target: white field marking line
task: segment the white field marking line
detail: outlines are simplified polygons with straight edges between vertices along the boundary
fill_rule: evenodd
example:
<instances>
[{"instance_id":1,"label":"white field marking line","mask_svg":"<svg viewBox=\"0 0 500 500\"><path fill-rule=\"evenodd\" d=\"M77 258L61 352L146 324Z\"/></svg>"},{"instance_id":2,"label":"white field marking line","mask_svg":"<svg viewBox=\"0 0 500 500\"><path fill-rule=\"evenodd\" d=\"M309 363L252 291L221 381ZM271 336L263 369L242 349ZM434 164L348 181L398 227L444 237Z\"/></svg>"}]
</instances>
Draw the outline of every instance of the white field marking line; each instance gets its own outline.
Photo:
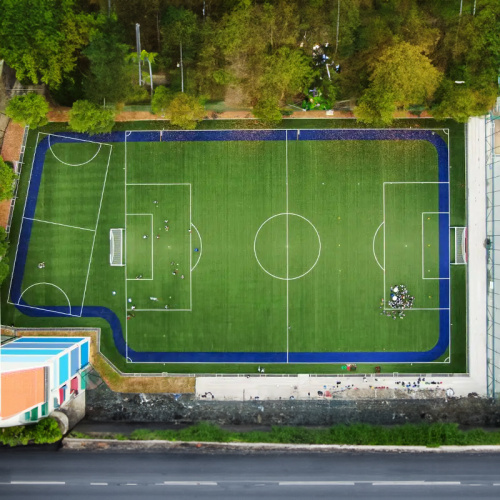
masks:
<instances>
[{"instance_id":1,"label":"white field marking line","mask_svg":"<svg viewBox=\"0 0 500 500\"><path fill-rule=\"evenodd\" d=\"M89 143L98 144L98 145L112 147L112 145L111 144L95 141L73 137L66 136L61 134L48 133L44 132L40 132L39 134L50 136L59 137L72 140L72 141L76 141Z\"/></svg>"},{"instance_id":2,"label":"white field marking line","mask_svg":"<svg viewBox=\"0 0 500 500\"><path fill-rule=\"evenodd\" d=\"M191 185L190 183L127 183L126 186L176 186Z\"/></svg>"},{"instance_id":3,"label":"white field marking line","mask_svg":"<svg viewBox=\"0 0 500 500\"><path fill-rule=\"evenodd\" d=\"M194 271L198 264L200 260L202 255L203 247L201 235L196 227L192 222L191 225L195 230L198 235L200 242L200 246L198 259L195 264L192 268L191 271Z\"/></svg>"},{"instance_id":4,"label":"white field marking line","mask_svg":"<svg viewBox=\"0 0 500 500\"><path fill-rule=\"evenodd\" d=\"M34 218L24 217L28 220L55 225L86 231L95 232L95 230L94 229L84 228L76 226L59 223Z\"/></svg>"},{"instance_id":5,"label":"white field marking line","mask_svg":"<svg viewBox=\"0 0 500 500\"><path fill-rule=\"evenodd\" d=\"M125 289L125 333L126 353L125 357L126 359L126 363L129 363L128 348L128 327L127 314L128 302L127 263L128 265L127 256L127 232L126 228L127 216L127 138L130 133L126 131L124 145L125 143L124 164L124 226L125 230L124 241L124 267Z\"/></svg>"},{"instance_id":6,"label":"white field marking line","mask_svg":"<svg viewBox=\"0 0 500 500\"><path fill-rule=\"evenodd\" d=\"M258 258L256 250L256 242L260 231L265 224L269 221L277 217L282 216L287 214L283 213L276 214L270 217L263 222L257 231L254 240L254 255L258 264L265 273L274 278L277 279L289 281L299 279L311 272L317 264L321 255L322 246L320 237L319 233L314 225L305 217L299 214L294 213L290 212L289 215L296 216L304 220L309 223L316 233L318 240L319 245L318 254L316 260L309 270L302 274L298 276L286 278L287 277L278 276L271 273L263 267Z\"/></svg>"},{"instance_id":7,"label":"white field marking line","mask_svg":"<svg viewBox=\"0 0 500 500\"><path fill-rule=\"evenodd\" d=\"M21 305L19 304L21 300L21 299L25 292L26 292L31 288L35 286L42 285L47 285L52 286L58 289L65 297L67 301L69 309L69 314L71 315L72 308L68 297L64 290L62 289L58 286L52 283L48 282L39 282L33 284L28 287L21 293L19 298L18 305Z\"/></svg>"},{"instance_id":8,"label":"white field marking line","mask_svg":"<svg viewBox=\"0 0 500 500\"><path fill-rule=\"evenodd\" d=\"M192 312L192 309L143 309L137 309L137 308L133 310L135 312L184 312ZM131 310L133 309L126 309L129 311L133 311Z\"/></svg>"},{"instance_id":9,"label":"white field marking line","mask_svg":"<svg viewBox=\"0 0 500 500\"><path fill-rule=\"evenodd\" d=\"M81 307L80 316L82 315L83 309L86 293L92 260L95 243L96 236L98 227L104 194L110 162L113 147L110 145L109 155L104 178L103 183L100 200L94 232L91 250L87 272L84 289Z\"/></svg>"},{"instance_id":10,"label":"white field marking line","mask_svg":"<svg viewBox=\"0 0 500 500\"><path fill-rule=\"evenodd\" d=\"M125 215L126 217L131 216L151 216L151 239L150 237L151 243L151 278L142 278L138 281L150 281L154 280L154 248L153 242L154 238L153 233L154 229L153 218L153 213L126 213ZM126 281L136 281L136 278L130 278L126 277Z\"/></svg>"},{"instance_id":11,"label":"white field marking line","mask_svg":"<svg viewBox=\"0 0 500 500\"><path fill-rule=\"evenodd\" d=\"M193 268L192 263L192 255L193 251L192 242L192 232L191 228L192 224L192 187L190 183L189 184L189 221L190 225L189 236L189 266L190 272L189 270L190 290L190 304L189 309L192 309L193 305L192 296L192 272Z\"/></svg>"},{"instance_id":12,"label":"white field marking line","mask_svg":"<svg viewBox=\"0 0 500 500\"><path fill-rule=\"evenodd\" d=\"M54 153L50 140L51 134L49 134L48 137L49 148L52 154L56 160L65 165L68 166L76 167L85 165L89 163L95 159L99 153L102 147L102 144L96 143L100 145L99 146L97 151L92 158L91 158L85 162L81 163L76 163L74 164L66 162L62 160Z\"/></svg>"},{"instance_id":13,"label":"white field marking line","mask_svg":"<svg viewBox=\"0 0 500 500\"><path fill-rule=\"evenodd\" d=\"M49 312L66 316L78 318L82 316L59 311L56 311L52 309L48 309L41 307L27 305L9 302L10 304L21 307L36 310Z\"/></svg>"},{"instance_id":14,"label":"white field marking line","mask_svg":"<svg viewBox=\"0 0 500 500\"><path fill-rule=\"evenodd\" d=\"M450 279L449 277L447 278L434 277L430 278L425 277L425 266L424 259L425 247L424 224L424 215L426 214L435 215L444 214L448 214L449 216L449 212L422 212L422 216L421 214L422 220L422 279L425 280L433 280Z\"/></svg>"},{"instance_id":15,"label":"white field marking line","mask_svg":"<svg viewBox=\"0 0 500 500\"><path fill-rule=\"evenodd\" d=\"M8 302L10 301L11 295L11 291L14 273L18 253L19 243L22 233L23 226L25 218L26 206L31 185L32 176L33 168L37 151L40 133L38 131L37 135L35 147L32 162L29 181L28 186L26 193L25 202L23 210L23 216L21 220L21 226L19 231L14 262L12 268L11 277L8 295Z\"/></svg>"},{"instance_id":16,"label":"white field marking line","mask_svg":"<svg viewBox=\"0 0 500 500\"><path fill-rule=\"evenodd\" d=\"M286 190L286 338L287 360L287 364L289 361L289 293L289 213L288 215L289 207L289 196L288 173L288 151L287 130L285 134L286 162L285 188Z\"/></svg>"},{"instance_id":17,"label":"white field marking line","mask_svg":"<svg viewBox=\"0 0 500 500\"><path fill-rule=\"evenodd\" d=\"M374 257L378 265L381 269L383 272L384 270L384 268L383 268L378 260L375 250L375 243L378 232L384 223L385 222L382 222L377 229L374 235L373 240L372 248Z\"/></svg>"},{"instance_id":18,"label":"white field marking line","mask_svg":"<svg viewBox=\"0 0 500 500\"><path fill-rule=\"evenodd\" d=\"M383 182L383 211L384 233L384 273L383 294L384 302L385 304L386 292L386 263L385 259L386 253L386 241L385 243L386 236L385 211L385 188L386 184L443 184L448 185L448 198L450 198L449 193L449 182L445 182L437 181L434 182L430 181L425 181L419 182L415 181L407 182L402 181L400 182ZM447 310L450 308L429 308L432 310ZM397 309L387 308L384 306L383 310L386 311L399 310ZM416 308L411 308L414 310L419 310ZM440 279L446 279L445 277ZM423 310L429 310L424 308Z\"/></svg>"}]
</instances>

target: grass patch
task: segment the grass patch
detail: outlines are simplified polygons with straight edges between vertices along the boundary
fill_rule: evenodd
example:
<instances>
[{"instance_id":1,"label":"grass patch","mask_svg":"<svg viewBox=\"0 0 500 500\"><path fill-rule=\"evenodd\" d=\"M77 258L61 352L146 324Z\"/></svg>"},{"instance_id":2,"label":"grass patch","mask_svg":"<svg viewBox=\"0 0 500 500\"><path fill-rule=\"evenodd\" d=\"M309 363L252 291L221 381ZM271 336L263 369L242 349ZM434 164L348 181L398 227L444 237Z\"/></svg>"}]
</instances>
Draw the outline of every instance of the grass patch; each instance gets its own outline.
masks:
<instances>
[{"instance_id":1,"label":"grass patch","mask_svg":"<svg viewBox=\"0 0 500 500\"><path fill-rule=\"evenodd\" d=\"M12 447L21 445L36 444L48 444L56 442L63 438L58 423L53 418L46 418L33 425L9 427L1 429L0 434L0 444L7 445Z\"/></svg>"},{"instance_id":2,"label":"grass patch","mask_svg":"<svg viewBox=\"0 0 500 500\"><path fill-rule=\"evenodd\" d=\"M111 434L99 437L99 439L162 440L168 441L209 442L273 443L282 444L318 444L394 446L416 446L437 447L447 445L461 446L470 445L500 445L500 431L487 432L482 429L475 429L468 431L459 429L458 424L450 423L416 424L406 424L401 426L385 427L366 424L338 425L323 429L299 427L281 427L275 426L269 431L258 431L236 432L225 430L215 425L206 422L202 422L190 427L179 430L156 430L140 429L133 431L127 438L120 434ZM72 432L68 437L92 439L94 437L78 432Z\"/></svg>"}]
</instances>

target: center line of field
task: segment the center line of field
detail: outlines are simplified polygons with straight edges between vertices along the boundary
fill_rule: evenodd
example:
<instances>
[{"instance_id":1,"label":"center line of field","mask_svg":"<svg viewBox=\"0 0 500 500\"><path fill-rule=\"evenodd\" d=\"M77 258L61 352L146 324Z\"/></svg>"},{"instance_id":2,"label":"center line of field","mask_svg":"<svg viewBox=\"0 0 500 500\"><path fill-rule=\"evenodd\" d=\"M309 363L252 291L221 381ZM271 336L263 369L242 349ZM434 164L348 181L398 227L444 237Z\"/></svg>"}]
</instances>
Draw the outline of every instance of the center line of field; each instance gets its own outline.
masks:
<instances>
[{"instance_id":1,"label":"center line of field","mask_svg":"<svg viewBox=\"0 0 500 500\"><path fill-rule=\"evenodd\" d=\"M286 150L286 176L285 180L286 186L286 324L287 346L287 364L289 361L289 332L290 328L289 321L289 212L289 197L288 174L288 157L287 134L287 130L285 140Z\"/></svg>"}]
</instances>

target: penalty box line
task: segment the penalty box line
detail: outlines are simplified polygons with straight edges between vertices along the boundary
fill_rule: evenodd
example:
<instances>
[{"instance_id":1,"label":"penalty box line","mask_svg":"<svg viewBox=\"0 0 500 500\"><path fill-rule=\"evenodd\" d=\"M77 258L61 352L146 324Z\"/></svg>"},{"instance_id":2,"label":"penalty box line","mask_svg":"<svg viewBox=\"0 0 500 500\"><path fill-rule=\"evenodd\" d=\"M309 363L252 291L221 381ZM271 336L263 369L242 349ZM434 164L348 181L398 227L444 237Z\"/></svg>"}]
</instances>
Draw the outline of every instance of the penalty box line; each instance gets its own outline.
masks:
<instances>
[{"instance_id":1,"label":"penalty box line","mask_svg":"<svg viewBox=\"0 0 500 500\"><path fill-rule=\"evenodd\" d=\"M147 216L151 217L151 235L150 239L151 243L151 278L141 278L141 280L146 281L150 281L154 280L154 246L153 242L154 238L153 236L154 232L153 215L152 213L126 213L125 216L126 218L130 216ZM128 278L126 272L126 280L136 280L136 278ZM127 233L127 227L125 223L125 233ZM127 267L127 261L125 261L125 267Z\"/></svg>"},{"instance_id":2,"label":"penalty box line","mask_svg":"<svg viewBox=\"0 0 500 500\"><path fill-rule=\"evenodd\" d=\"M385 189L386 185L409 184L425 184L448 185L448 199L450 199L449 187L450 183L449 181L388 181L383 183L383 250L384 254L383 261L383 291L382 296L385 300L386 292L386 268L387 270L386 261L386 196ZM433 310L437 311L442 310L451 310L451 308L439 308L413 308L410 310ZM399 309L386 308L384 300L383 311L393 311ZM447 278L438 278L442 280Z\"/></svg>"},{"instance_id":3,"label":"penalty box line","mask_svg":"<svg viewBox=\"0 0 500 500\"><path fill-rule=\"evenodd\" d=\"M421 216L422 218L421 222L422 226L422 280L448 280L451 278L447 277L442 278L440 277L425 277L425 256L424 258L425 250L425 235L424 226L425 224L424 219L424 215L446 215L450 216L448 211L446 212L422 212ZM439 247L438 249L438 260L439 258Z\"/></svg>"}]
</instances>

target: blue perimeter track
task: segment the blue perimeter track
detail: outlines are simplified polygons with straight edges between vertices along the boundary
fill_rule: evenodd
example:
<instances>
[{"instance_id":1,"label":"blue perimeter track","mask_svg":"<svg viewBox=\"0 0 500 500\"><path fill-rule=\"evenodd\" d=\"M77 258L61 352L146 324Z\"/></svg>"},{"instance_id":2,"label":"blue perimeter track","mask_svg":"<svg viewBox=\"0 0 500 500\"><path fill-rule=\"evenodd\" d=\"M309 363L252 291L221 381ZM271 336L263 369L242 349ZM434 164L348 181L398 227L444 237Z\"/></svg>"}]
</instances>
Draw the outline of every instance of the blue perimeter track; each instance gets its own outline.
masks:
<instances>
[{"instance_id":1,"label":"blue perimeter track","mask_svg":"<svg viewBox=\"0 0 500 500\"><path fill-rule=\"evenodd\" d=\"M148 131L114 132L97 136L72 133L51 136L51 143L70 143L79 140L90 140L103 143L110 142L211 141L282 141L292 138L298 140L388 140L392 141L417 140L429 141L436 149L438 154L439 205L439 219L439 273L440 281L439 340L429 351L386 352L288 352L288 362L286 352L137 352L126 345L120 320L112 310L99 306L79 306L77 316L101 318L108 322L112 330L114 342L119 353L130 362L167 363L325 363L383 363L432 362L442 356L449 347L450 307L450 279L449 271L450 255L449 232L450 221L449 206L449 169L448 146L436 132L428 130L378 130L346 129L304 130L232 130L210 131ZM11 301L23 314L34 317L59 317L67 315L67 306L46 306L46 310L33 309L21 298L21 289L33 222L43 168L45 157L50 145L47 136L38 143L34 158L13 273L10 295Z\"/></svg>"}]
</instances>

